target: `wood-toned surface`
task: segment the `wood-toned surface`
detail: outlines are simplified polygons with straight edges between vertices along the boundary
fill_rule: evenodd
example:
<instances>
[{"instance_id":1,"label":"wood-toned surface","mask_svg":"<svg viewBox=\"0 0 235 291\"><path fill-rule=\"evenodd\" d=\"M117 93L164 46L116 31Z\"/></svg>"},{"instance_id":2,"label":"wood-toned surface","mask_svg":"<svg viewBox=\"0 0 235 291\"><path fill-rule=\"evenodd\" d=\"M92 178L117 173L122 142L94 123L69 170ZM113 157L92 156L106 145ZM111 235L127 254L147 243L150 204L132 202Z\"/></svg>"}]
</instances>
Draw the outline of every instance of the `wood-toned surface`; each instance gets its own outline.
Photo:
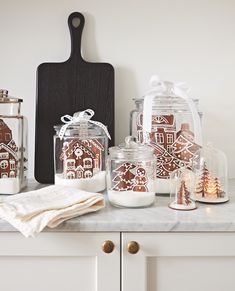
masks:
<instances>
[{"instance_id":1,"label":"wood-toned surface","mask_svg":"<svg viewBox=\"0 0 235 291\"><path fill-rule=\"evenodd\" d=\"M87 109L93 109L95 112L93 119L99 121L108 126L112 139L110 145L114 145L114 68L109 63L91 63L84 60L81 53L81 41L82 33L85 21L84 16L78 12L74 12L69 17L68 21L71 37L71 56L67 61L59 63L44 63L39 66L37 72L37 95L36 118L35 155L35 177L38 182L43 183L53 183L54 179L53 166L53 139L54 131L53 126L61 123L60 119L63 115L67 114L71 115L75 112Z\"/></svg>"}]
</instances>

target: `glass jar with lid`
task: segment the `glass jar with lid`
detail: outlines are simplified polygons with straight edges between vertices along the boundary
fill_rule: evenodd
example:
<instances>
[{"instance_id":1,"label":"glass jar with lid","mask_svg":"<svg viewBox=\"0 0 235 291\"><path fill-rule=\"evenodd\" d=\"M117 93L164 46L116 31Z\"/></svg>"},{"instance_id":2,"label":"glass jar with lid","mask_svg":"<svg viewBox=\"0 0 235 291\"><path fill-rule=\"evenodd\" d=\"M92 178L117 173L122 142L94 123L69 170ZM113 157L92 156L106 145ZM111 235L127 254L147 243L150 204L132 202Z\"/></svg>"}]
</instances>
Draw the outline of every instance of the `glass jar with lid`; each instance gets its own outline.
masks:
<instances>
[{"instance_id":1,"label":"glass jar with lid","mask_svg":"<svg viewBox=\"0 0 235 291\"><path fill-rule=\"evenodd\" d=\"M132 136L136 137L139 142L147 144L153 148L157 159L156 180L155 190L157 193L170 194L170 174L174 171L183 167L191 168L192 162L201 145L201 120L202 114L198 109L199 100L195 99L190 99L182 88L178 85L171 82L163 81L158 80L156 86L142 98L138 99L134 99L137 108L131 112L130 121L130 132Z\"/></svg>"},{"instance_id":2,"label":"glass jar with lid","mask_svg":"<svg viewBox=\"0 0 235 291\"><path fill-rule=\"evenodd\" d=\"M12 97L8 95L8 91L1 89L0 92L0 194L15 194L19 192L26 186L27 180L27 160L28 162L27 154L28 156L27 147L27 119L21 115L21 103L24 101L21 99Z\"/></svg>"},{"instance_id":3,"label":"glass jar with lid","mask_svg":"<svg viewBox=\"0 0 235 291\"><path fill-rule=\"evenodd\" d=\"M109 134L106 127L101 123L90 119L95 113L89 109L82 112L75 113L72 117L68 115L62 117L62 121L66 124L62 125L58 125L54 127L56 133L54 136L54 162L55 184L60 185L64 185L74 187L86 191L99 192L105 190L106 186L106 178L105 167L106 161L108 140Z\"/></svg>"},{"instance_id":4,"label":"glass jar with lid","mask_svg":"<svg viewBox=\"0 0 235 291\"><path fill-rule=\"evenodd\" d=\"M124 144L109 148L109 156L107 164L107 187L109 200L114 206L121 207L127 207L131 208L146 207L152 205L155 200L154 184L155 176L155 170L156 162L153 149L145 145L135 142L131 137L127 137Z\"/></svg>"}]
</instances>

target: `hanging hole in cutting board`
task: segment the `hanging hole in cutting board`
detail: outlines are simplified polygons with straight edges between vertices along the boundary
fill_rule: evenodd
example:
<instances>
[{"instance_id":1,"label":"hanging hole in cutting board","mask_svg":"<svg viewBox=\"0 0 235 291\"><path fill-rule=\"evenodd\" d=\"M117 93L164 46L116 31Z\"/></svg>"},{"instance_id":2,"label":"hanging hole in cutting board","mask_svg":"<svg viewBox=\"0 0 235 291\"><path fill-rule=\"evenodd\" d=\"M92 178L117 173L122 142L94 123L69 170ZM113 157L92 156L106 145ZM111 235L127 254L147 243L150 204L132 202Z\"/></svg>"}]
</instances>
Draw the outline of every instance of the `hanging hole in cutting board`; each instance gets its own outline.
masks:
<instances>
[{"instance_id":1,"label":"hanging hole in cutting board","mask_svg":"<svg viewBox=\"0 0 235 291\"><path fill-rule=\"evenodd\" d=\"M78 28L81 22L80 19L81 18L75 17L72 19L72 24L74 28Z\"/></svg>"}]
</instances>

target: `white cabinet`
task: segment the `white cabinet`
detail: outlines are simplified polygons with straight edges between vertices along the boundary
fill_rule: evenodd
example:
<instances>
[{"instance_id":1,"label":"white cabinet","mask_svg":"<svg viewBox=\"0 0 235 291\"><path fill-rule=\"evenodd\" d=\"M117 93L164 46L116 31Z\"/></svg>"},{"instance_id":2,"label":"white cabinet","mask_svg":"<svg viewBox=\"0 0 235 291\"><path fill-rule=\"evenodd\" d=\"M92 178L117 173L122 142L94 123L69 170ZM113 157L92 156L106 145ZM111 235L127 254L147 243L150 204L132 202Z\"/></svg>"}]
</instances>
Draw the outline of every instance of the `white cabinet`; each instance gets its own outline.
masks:
<instances>
[{"instance_id":1,"label":"white cabinet","mask_svg":"<svg viewBox=\"0 0 235 291\"><path fill-rule=\"evenodd\" d=\"M42 233L35 239L25 239L21 234L12 232L0 232L0 290L7 291L95 291L200 291L235 291L235 233L122 233L114 233L110 232L104 233L88 233L52 232ZM103 242L107 240L112 241L116 248L110 253L105 253L102 248ZM139 245L139 251L135 254L130 254L127 248L129 241L136 241Z\"/></svg>"},{"instance_id":2,"label":"white cabinet","mask_svg":"<svg viewBox=\"0 0 235 291\"><path fill-rule=\"evenodd\" d=\"M79 291L120 291L120 233L42 233L35 239L25 239L20 233L0 232L0 290L7 291ZM112 253L106 254L102 249L102 244L106 239L114 241L115 247Z\"/></svg>"},{"instance_id":3,"label":"white cabinet","mask_svg":"<svg viewBox=\"0 0 235 291\"><path fill-rule=\"evenodd\" d=\"M207 291L219 291L223 290L230 291L235 291L235 233L123 233L122 240L123 249L122 258L122 291L196 291L200 290ZM127 246L130 241L137 241L141 249L135 254L130 254L127 249Z\"/></svg>"}]
</instances>

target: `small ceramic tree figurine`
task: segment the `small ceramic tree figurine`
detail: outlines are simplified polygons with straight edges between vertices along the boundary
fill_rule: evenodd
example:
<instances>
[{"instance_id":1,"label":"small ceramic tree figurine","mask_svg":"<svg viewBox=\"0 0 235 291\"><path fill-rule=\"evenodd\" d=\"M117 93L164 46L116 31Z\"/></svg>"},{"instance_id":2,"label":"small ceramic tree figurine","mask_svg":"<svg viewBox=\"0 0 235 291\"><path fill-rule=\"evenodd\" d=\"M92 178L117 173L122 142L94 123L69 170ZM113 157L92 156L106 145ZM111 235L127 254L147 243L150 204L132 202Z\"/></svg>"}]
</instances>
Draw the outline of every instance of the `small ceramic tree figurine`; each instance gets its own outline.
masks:
<instances>
[{"instance_id":1,"label":"small ceramic tree figurine","mask_svg":"<svg viewBox=\"0 0 235 291\"><path fill-rule=\"evenodd\" d=\"M229 199L227 193L227 160L225 154L221 151L215 148L209 144L198 152L198 158L194 162L194 171L196 174L196 181L194 193L194 199L200 202L211 203L220 203L227 202Z\"/></svg>"},{"instance_id":2,"label":"small ceramic tree figurine","mask_svg":"<svg viewBox=\"0 0 235 291\"><path fill-rule=\"evenodd\" d=\"M190 200L189 195L190 197L190 193L187 189L185 180L182 180L180 184L180 188L178 192L177 199L177 204L184 204L188 205L190 204Z\"/></svg>"},{"instance_id":3,"label":"small ceramic tree figurine","mask_svg":"<svg viewBox=\"0 0 235 291\"><path fill-rule=\"evenodd\" d=\"M194 201L192 201L190 197L191 195L192 189L194 189L194 176L193 172L185 168L184 168L174 171L171 175L171 195L170 197L171 201L169 205L170 208L178 210L191 210L196 209L196 205Z\"/></svg>"}]
</instances>

